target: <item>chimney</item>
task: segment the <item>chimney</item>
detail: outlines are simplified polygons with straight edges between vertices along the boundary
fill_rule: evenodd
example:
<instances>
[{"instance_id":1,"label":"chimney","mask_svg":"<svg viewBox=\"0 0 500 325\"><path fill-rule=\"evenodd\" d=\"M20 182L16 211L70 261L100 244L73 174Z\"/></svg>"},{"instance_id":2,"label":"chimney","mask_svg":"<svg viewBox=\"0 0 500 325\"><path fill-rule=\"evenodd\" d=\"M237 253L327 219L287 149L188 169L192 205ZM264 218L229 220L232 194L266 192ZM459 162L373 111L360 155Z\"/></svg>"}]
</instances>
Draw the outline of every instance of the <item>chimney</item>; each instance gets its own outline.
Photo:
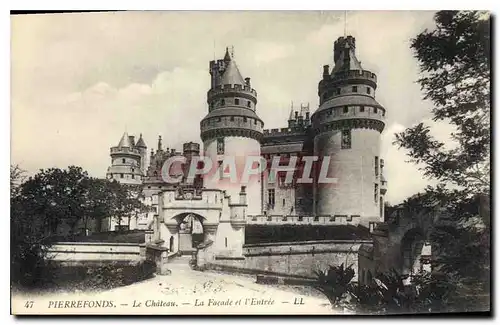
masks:
<instances>
[{"instance_id":1,"label":"chimney","mask_svg":"<svg viewBox=\"0 0 500 325\"><path fill-rule=\"evenodd\" d=\"M329 65L324 65L323 68L323 76L324 78L328 76L329 76Z\"/></svg>"}]
</instances>

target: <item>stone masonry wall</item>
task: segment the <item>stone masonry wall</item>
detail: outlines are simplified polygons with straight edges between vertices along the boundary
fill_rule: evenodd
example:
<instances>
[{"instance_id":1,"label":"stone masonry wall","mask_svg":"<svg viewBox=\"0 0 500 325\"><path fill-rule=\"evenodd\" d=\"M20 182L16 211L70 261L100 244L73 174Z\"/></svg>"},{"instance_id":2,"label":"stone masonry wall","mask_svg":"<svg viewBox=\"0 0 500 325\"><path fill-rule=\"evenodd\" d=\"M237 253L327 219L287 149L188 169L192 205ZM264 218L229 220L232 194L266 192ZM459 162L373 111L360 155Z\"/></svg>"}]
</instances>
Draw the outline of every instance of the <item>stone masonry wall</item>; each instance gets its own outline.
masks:
<instances>
[{"instance_id":1,"label":"stone masonry wall","mask_svg":"<svg viewBox=\"0 0 500 325\"><path fill-rule=\"evenodd\" d=\"M310 278L315 278L314 272L320 270L326 270L330 265L335 266L344 263L345 267L351 265L357 273L353 281L357 281L358 265L358 251L360 246L364 243L368 243L371 241L353 241L328 240L324 241L290 242L244 245L244 258L228 258L216 255L214 260L210 263L210 267L258 274L259 273L298 276Z\"/></svg>"}]
</instances>

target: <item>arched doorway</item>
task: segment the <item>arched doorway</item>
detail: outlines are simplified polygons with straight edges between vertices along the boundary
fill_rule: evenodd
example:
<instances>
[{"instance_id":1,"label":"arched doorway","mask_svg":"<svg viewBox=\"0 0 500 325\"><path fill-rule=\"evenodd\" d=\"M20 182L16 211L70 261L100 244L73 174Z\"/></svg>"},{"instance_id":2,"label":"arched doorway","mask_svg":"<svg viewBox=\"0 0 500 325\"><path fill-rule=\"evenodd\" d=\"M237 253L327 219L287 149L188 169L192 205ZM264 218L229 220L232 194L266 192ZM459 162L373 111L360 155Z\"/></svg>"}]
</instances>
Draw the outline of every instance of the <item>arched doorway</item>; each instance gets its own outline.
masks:
<instances>
[{"instance_id":1,"label":"arched doorway","mask_svg":"<svg viewBox=\"0 0 500 325\"><path fill-rule=\"evenodd\" d=\"M423 233L420 229L415 228L406 232L402 240L401 244L402 266L402 275L406 275L409 276L408 279L410 282L413 275L423 270L422 260L421 259L422 255L422 251L425 245L425 241Z\"/></svg>"},{"instance_id":2,"label":"arched doorway","mask_svg":"<svg viewBox=\"0 0 500 325\"><path fill-rule=\"evenodd\" d=\"M183 255L190 255L196 252L196 248L199 244L203 242L204 238L204 231L203 224L204 218L197 214L191 213L183 213L174 218L177 220L177 227L179 238L178 245L179 243L178 249L179 253Z\"/></svg>"}]
</instances>

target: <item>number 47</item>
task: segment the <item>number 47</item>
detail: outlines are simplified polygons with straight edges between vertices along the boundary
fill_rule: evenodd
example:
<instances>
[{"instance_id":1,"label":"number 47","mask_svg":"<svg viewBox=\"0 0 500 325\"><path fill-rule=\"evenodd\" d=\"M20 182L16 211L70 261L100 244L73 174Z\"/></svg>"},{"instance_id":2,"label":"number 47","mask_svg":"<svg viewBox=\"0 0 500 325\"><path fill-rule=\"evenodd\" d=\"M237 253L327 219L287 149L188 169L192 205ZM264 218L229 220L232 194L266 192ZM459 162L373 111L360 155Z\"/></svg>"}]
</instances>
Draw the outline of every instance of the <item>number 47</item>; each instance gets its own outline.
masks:
<instances>
[{"instance_id":1,"label":"number 47","mask_svg":"<svg viewBox=\"0 0 500 325\"><path fill-rule=\"evenodd\" d=\"M32 308L33 306L33 301L27 301L25 304L25 308Z\"/></svg>"}]
</instances>

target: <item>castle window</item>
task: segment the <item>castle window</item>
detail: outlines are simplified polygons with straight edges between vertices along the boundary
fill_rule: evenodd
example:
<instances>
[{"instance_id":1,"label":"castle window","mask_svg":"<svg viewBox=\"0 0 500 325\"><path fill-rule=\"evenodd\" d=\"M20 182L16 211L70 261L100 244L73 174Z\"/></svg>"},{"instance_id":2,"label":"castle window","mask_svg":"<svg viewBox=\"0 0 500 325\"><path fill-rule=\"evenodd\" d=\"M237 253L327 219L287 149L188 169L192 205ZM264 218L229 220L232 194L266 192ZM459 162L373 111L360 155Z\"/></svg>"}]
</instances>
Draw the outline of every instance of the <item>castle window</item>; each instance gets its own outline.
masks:
<instances>
[{"instance_id":1,"label":"castle window","mask_svg":"<svg viewBox=\"0 0 500 325\"><path fill-rule=\"evenodd\" d=\"M120 178L124 178L124 174L122 172L120 175Z\"/></svg>"},{"instance_id":2,"label":"castle window","mask_svg":"<svg viewBox=\"0 0 500 325\"><path fill-rule=\"evenodd\" d=\"M234 100L235 105L239 105L239 100L240 99L236 98Z\"/></svg>"},{"instance_id":3,"label":"castle window","mask_svg":"<svg viewBox=\"0 0 500 325\"><path fill-rule=\"evenodd\" d=\"M251 105L251 101L247 101L247 107L249 107L250 109Z\"/></svg>"},{"instance_id":4,"label":"castle window","mask_svg":"<svg viewBox=\"0 0 500 325\"><path fill-rule=\"evenodd\" d=\"M378 183L374 184L374 201L376 205L378 202L378 184L376 184Z\"/></svg>"},{"instance_id":5,"label":"castle window","mask_svg":"<svg viewBox=\"0 0 500 325\"><path fill-rule=\"evenodd\" d=\"M351 130L349 129L344 129L343 131L342 129L341 140L341 148L344 149L350 149L351 147Z\"/></svg>"},{"instance_id":6,"label":"castle window","mask_svg":"<svg viewBox=\"0 0 500 325\"><path fill-rule=\"evenodd\" d=\"M245 124L247 121L247 117L244 117L243 119Z\"/></svg>"},{"instance_id":7,"label":"castle window","mask_svg":"<svg viewBox=\"0 0 500 325\"><path fill-rule=\"evenodd\" d=\"M222 164L223 164L223 163L222 159L221 161L218 161L219 178L220 179L224 178L223 177L223 174L224 172Z\"/></svg>"},{"instance_id":8,"label":"castle window","mask_svg":"<svg viewBox=\"0 0 500 325\"><path fill-rule=\"evenodd\" d=\"M341 94L341 89L339 88L336 89L336 94L339 95Z\"/></svg>"},{"instance_id":9,"label":"castle window","mask_svg":"<svg viewBox=\"0 0 500 325\"><path fill-rule=\"evenodd\" d=\"M357 86L352 86L352 92L357 92L358 88L357 90Z\"/></svg>"},{"instance_id":10,"label":"castle window","mask_svg":"<svg viewBox=\"0 0 500 325\"><path fill-rule=\"evenodd\" d=\"M378 111L377 107L374 107L374 114L377 114L378 112Z\"/></svg>"},{"instance_id":11,"label":"castle window","mask_svg":"<svg viewBox=\"0 0 500 325\"><path fill-rule=\"evenodd\" d=\"M124 164L126 163L126 159L124 157L122 160L123 165Z\"/></svg>"},{"instance_id":12,"label":"castle window","mask_svg":"<svg viewBox=\"0 0 500 325\"><path fill-rule=\"evenodd\" d=\"M380 196L379 203L379 207L380 217L383 222L384 220L383 221L384 214L384 207L383 200L382 196Z\"/></svg>"},{"instance_id":13,"label":"castle window","mask_svg":"<svg viewBox=\"0 0 500 325\"><path fill-rule=\"evenodd\" d=\"M375 176L378 177L379 173L379 157L377 156L375 156Z\"/></svg>"},{"instance_id":14,"label":"castle window","mask_svg":"<svg viewBox=\"0 0 500 325\"><path fill-rule=\"evenodd\" d=\"M223 98L221 101L221 105L224 106L225 105L225 101Z\"/></svg>"},{"instance_id":15,"label":"castle window","mask_svg":"<svg viewBox=\"0 0 500 325\"><path fill-rule=\"evenodd\" d=\"M133 167L131 170L133 174L135 170L135 169Z\"/></svg>"},{"instance_id":16,"label":"castle window","mask_svg":"<svg viewBox=\"0 0 500 325\"><path fill-rule=\"evenodd\" d=\"M132 179L135 179L135 175L133 173L131 176Z\"/></svg>"},{"instance_id":17,"label":"castle window","mask_svg":"<svg viewBox=\"0 0 500 325\"><path fill-rule=\"evenodd\" d=\"M268 192L268 204L272 206L273 207L274 207L275 201L275 190L273 189L269 189Z\"/></svg>"},{"instance_id":18,"label":"castle window","mask_svg":"<svg viewBox=\"0 0 500 325\"><path fill-rule=\"evenodd\" d=\"M225 238L225 247L229 246L228 245L228 241L226 236Z\"/></svg>"},{"instance_id":19,"label":"castle window","mask_svg":"<svg viewBox=\"0 0 500 325\"><path fill-rule=\"evenodd\" d=\"M364 112L365 111L365 107L364 106L360 106L360 112Z\"/></svg>"},{"instance_id":20,"label":"castle window","mask_svg":"<svg viewBox=\"0 0 500 325\"><path fill-rule=\"evenodd\" d=\"M223 155L224 153L224 138L217 138L217 154L219 155Z\"/></svg>"},{"instance_id":21,"label":"castle window","mask_svg":"<svg viewBox=\"0 0 500 325\"><path fill-rule=\"evenodd\" d=\"M285 200L283 197L282 201L282 205L285 206Z\"/></svg>"},{"instance_id":22,"label":"castle window","mask_svg":"<svg viewBox=\"0 0 500 325\"><path fill-rule=\"evenodd\" d=\"M344 106L343 109L343 113L348 113L349 109L349 107L348 106Z\"/></svg>"},{"instance_id":23,"label":"castle window","mask_svg":"<svg viewBox=\"0 0 500 325\"><path fill-rule=\"evenodd\" d=\"M366 90L367 94L371 94L371 88L370 87L366 87Z\"/></svg>"},{"instance_id":24,"label":"castle window","mask_svg":"<svg viewBox=\"0 0 500 325\"><path fill-rule=\"evenodd\" d=\"M231 116L230 119L230 121L234 121L234 116Z\"/></svg>"},{"instance_id":25,"label":"castle window","mask_svg":"<svg viewBox=\"0 0 500 325\"><path fill-rule=\"evenodd\" d=\"M258 120L254 119L254 123L256 126L257 122L257 121Z\"/></svg>"}]
</instances>

